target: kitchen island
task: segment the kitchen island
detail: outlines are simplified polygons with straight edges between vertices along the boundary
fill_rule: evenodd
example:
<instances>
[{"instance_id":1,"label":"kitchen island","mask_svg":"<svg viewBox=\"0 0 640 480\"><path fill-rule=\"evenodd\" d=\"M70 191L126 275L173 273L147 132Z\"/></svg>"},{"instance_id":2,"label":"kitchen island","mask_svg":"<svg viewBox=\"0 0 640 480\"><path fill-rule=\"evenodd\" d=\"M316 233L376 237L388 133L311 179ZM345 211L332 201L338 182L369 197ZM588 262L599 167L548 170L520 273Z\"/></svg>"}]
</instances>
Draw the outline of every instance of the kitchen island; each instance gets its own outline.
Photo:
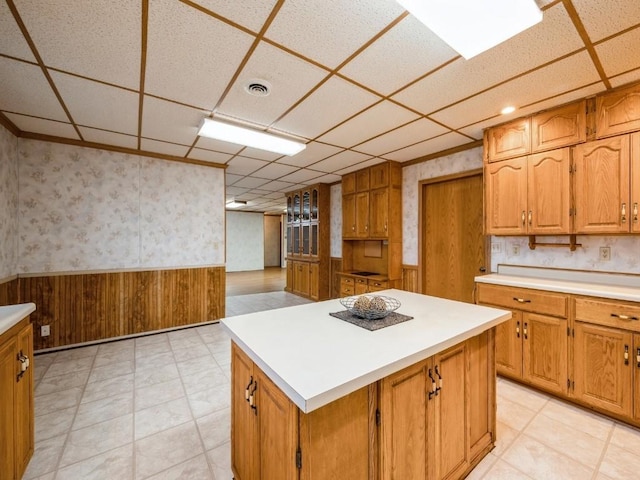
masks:
<instances>
[{"instance_id":1,"label":"kitchen island","mask_svg":"<svg viewBox=\"0 0 640 480\"><path fill-rule=\"evenodd\" d=\"M232 466L236 480L267 479L308 479L345 478L353 479L462 478L493 447L495 427L495 376L493 327L510 318L510 312L396 290L379 292L402 302L398 312L414 319L372 332L328 315L344 310L338 299L229 318L221 321L232 338Z\"/></svg>"}]
</instances>

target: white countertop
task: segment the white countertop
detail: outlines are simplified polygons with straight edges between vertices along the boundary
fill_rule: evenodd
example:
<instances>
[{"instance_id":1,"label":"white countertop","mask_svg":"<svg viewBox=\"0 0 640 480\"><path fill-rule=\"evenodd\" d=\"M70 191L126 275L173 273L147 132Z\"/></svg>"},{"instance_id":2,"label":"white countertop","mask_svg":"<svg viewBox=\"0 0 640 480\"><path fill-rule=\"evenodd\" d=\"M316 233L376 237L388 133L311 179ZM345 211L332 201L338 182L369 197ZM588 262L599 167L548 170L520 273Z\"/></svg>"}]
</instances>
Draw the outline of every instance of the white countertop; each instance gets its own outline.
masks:
<instances>
[{"instance_id":1,"label":"white countertop","mask_svg":"<svg viewBox=\"0 0 640 480\"><path fill-rule=\"evenodd\" d=\"M308 413L348 394L476 335L510 318L512 312L391 289L375 293L395 298L402 303L397 312L414 317L414 319L373 332L328 315L345 309L337 299L227 318L220 321L233 340L303 412Z\"/></svg>"},{"instance_id":2,"label":"white countertop","mask_svg":"<svg viewBox=\"0 0 640 480\"><path fill-rule=\"evenodd\" d=\"M590 272L540 268L532 267L519 267L500 265L497 273L476 277L475 282L543 290L565 293L599 297L627 301L640 302L640 276L633 275L597 272Z\"/></svg>"},{"instance_id":3,"label":"white countertop","mask_svg":"<svg viewBox=\"0 0 640 480\"><path fill-rule=\"evenodd\" d=\"M7 331L16 324L31 313L36 310L36 305L33 303L26 303L24 304L20 304L5 306L0 306L0 335Z\"/></svg>"}]
</instances>

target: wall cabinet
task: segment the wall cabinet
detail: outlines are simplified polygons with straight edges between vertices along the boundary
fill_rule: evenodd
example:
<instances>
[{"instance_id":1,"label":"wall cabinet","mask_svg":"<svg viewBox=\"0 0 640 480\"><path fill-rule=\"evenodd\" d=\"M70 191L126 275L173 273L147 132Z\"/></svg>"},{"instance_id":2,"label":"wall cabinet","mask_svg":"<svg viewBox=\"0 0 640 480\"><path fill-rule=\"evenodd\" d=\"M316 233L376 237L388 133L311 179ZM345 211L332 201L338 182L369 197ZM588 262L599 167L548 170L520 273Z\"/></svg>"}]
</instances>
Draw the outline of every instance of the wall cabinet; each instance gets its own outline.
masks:
<instances>
[{"instance_id":1,"label":"wall cabinet","mask_svg":"<svg viewBox=\"0 0 640 480\"><path fill-rule=\"evenodd\" d=\"M640 130L640 83L608 93L598 95L596 99L596 127L597 137L601 138L633 131Z\"/></svg>"},{"instance_id":2,"label":"wall cabinet","mask_svg":"<svg viewBox=\"0 0 640 480\"><path fill-rule=\"evenodd\" d=\"M522 118L490 129L486 131L485 140L485 154L488 162L494 162L528 154L531 150L530 127L530 118Z\"/></svg>"},{"instance_id":3,"label":"wall cabinet","mask_svg":"<svg viewBox=\"0 0 640 480\"><path fill-rule=\"evenodd\" d=\"M570 150L565 148L485 165L485 177L486 233L497 235L567 234L571 232L570 161Z\"/></svg>"},{"instance_id":4,"label":"wall cabinet","mask_svg":"<svg viewBox=\"0 0 640 480\"><path fill-rule=\"evenodd\" d=\"M20 480L34 451L34 422L33 379L31 365L33 358L33 330L28 318L26 318L0 336L0 478Z\"/></svg>"},{"instance_id":5,"label":"wall cabinet","mask_svg":"<svg viewBox=\"0 0 640 480\"><path fill-rule=\"evenodd\" d=\"M578 144L586 141L586 101L584 100L578 102L566 105L539 113L532 116L531 121L531 153L555 149L560 147Z\"/></svg>"},{"instance_id":6,"label":"wall cabinet","mask_svg":"<svg viewBox=\"0 0 640 480\"><path fill-rule=\"evenodd\" d=\"M478 303L495 306L512 310L513 315L511 320L496 327L496 368L498 373L520 380L550 392L563 394L567 392L568 366L568 295L511 287L482 284L478 284L477 293Z\"/></svg>"}]
</instances>

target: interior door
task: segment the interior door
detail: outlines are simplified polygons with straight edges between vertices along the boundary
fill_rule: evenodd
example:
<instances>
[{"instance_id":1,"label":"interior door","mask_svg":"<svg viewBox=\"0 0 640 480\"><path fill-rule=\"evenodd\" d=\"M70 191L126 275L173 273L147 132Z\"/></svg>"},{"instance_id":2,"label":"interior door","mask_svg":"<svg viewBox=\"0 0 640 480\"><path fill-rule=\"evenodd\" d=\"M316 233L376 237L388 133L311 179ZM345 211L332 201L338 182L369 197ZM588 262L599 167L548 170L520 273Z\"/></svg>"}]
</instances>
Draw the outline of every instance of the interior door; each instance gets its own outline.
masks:
<instances>
[{"instance_id":1,"label":"interior door","mask_svg":"<svg viewBox=\"0 0 640 480\"><path fill-rule=\"evenodd\" d=\"M473 303L474 278L485 269L485 238L483 234L483 194L482 175L479 173L464 177L423 184L421 199L422 222L421 229L421 262L422 290L425 294Z\"/></svg>"}]
</instances>

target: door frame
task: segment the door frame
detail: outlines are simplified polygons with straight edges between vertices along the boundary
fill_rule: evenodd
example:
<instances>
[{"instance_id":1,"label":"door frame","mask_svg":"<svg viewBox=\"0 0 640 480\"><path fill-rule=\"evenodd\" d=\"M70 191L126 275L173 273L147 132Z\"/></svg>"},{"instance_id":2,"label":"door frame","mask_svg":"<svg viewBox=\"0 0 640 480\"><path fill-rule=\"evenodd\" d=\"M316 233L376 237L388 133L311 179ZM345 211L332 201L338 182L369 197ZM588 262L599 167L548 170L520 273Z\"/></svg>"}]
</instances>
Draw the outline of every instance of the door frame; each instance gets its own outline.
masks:
<instances>
[{"instance_id":1,"label":"door frame","mask_svg":"<svg viewBox=\"0 0 640 480\"><path fill-rule=\"evenodd\" d=\"M431 184L446 182L469 177L480 176L483 182L482 196L483 208L482 234L484 239L485 260L485 264L490 264L490 255L489 243L484 232L485 219L484 196L484 187L483 168L474 169L442 176L421 180L417 183L419 192L418 199L418 290L419 294L423 292L424 277L423 270L423 257L424 227L423 223L424 211L424 191L425 187Z\"/></svg>"}]
</instances>

